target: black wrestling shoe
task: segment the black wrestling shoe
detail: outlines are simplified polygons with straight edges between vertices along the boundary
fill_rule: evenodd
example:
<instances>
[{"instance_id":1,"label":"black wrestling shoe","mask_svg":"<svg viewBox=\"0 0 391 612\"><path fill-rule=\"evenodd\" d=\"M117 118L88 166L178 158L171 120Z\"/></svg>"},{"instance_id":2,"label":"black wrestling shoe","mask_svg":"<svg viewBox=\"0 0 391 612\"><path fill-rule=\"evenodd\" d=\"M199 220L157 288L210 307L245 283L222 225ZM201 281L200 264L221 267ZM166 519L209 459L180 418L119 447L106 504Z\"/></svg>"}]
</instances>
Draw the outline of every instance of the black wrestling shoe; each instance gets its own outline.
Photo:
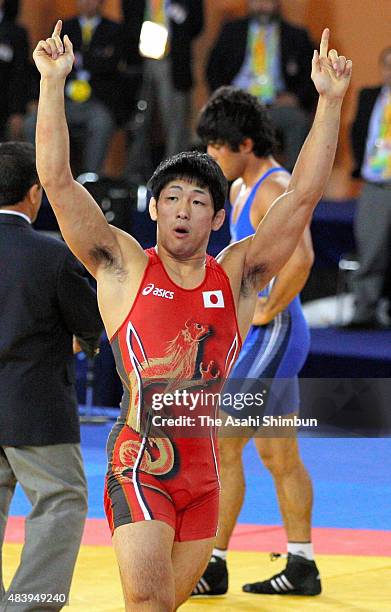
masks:
<instances>
[{"instance_id":1,"label":"black wrestling shoe","mask_svg":"<svg viewBox=\"0 0 391 612\"><path fill-rule=\"evenodd\" d=\"M298 555L288 553L287 558L288 558L286 568L281 572L264 581L246 584L241 588L244 592L248 593L272 595L291 595L314 596L321 593L321 583L318 569L314 561L306 559ZM280 555L272 552L271 558L272 560L283 555Z\"/></svg>"},{"instance_id":2,"label":"black wrestling shoe","mask_svg":"<svg viewBox=\"0 0 391 612\"><path fill-rule=\"evenodd\" d=\"M194 589L191 596L214 596L226 594L228 590L228 573L226 561L214 555L212 555L207 567Z\"/></svg>"}]
</instances>

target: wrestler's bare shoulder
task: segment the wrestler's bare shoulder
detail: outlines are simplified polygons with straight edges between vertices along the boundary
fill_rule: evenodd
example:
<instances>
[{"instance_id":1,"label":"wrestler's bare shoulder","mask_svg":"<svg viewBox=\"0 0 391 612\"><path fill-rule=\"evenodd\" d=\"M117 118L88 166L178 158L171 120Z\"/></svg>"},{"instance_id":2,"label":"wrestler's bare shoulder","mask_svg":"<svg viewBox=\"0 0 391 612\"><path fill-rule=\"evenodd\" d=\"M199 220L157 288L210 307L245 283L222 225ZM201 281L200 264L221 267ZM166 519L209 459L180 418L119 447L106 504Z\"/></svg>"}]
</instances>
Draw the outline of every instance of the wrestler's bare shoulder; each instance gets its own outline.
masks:
<instances>
[{"instance_id":1,"label":"wrestler's bare shoulder","mask_svg":"<svg viewBox=\"0 0 391 612\"><path fill-rule=\"evenodd\" d=\"M137 295L138 290L148 263L148 257L137 240L122 230L112 227L119 245L121 254L120 258L113 257L111 253L103 247L99 247L100 253L96 254L104 259L105 264L100 266L97 278L97 290L99 307L107 334L110 338L117 330L129 312Z\"/></svg>"},{"instance_id":2,"label":"wrestler's bare shoulder","mask_svg":"<svg viewBox=\"0 0 391 612\"><path fill-rule=\"evenodd\" d=\"M240 177L234 181L231 186L229 195L231 204L233 205L238 197L241 190L243 186L243 179Z\"/></svg>"},{"instance_id":3,"label":"wrestler's bare shoulder","mask_svg":"<svg viewBox=\"0 0 391 612\"><path fill-rule=\"evenodd\" d=\"M226 273L230 281L231 287L236 301L238 301L243 279L243 275L246 256L250 242L252 239L252 235L239 241L233 242L226 247L216 258L218 262Z\"/></svg>"}]
</instances>

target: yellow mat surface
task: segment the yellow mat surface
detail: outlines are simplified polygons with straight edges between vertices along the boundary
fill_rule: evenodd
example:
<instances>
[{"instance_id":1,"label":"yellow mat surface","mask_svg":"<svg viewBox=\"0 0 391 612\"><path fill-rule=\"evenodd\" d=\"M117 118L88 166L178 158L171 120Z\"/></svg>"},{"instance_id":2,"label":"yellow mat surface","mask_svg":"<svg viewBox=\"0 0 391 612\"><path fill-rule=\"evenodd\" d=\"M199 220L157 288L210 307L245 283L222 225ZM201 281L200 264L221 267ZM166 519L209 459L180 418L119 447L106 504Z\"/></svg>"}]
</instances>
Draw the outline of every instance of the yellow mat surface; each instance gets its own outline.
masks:
<instances>
[{"instance_id":1,"label":"yellow mat surface","mask_svg":"<svg viewBox=\"0 0 391 612\"><path fill-rule=\"evenodd\" d=\"M249 611L268 612L294 610L300 611L313 610L321 611L382 612L391 611L391 557L324 555L317 556L317 563L322 577L323 591L322 595L312 598L307 598L288 596L260 596L241 593L241 585L246 582L250 582L269 577L284 567L284 561L270 562L267 554L261 553L235 551L229 554L230 580L230 590L228 595L220 598L193 599L180 608L185 612L201 612L213 609L219 612L242 612ZM110 547L96 546L82 546L75 571L69 606L64 609L70 612L123 612L122 595L117 567L113 551ZM21 545L15 544L6 544L3 550L3 567L5 583L9 583L19 561Z\"/></svg>"}]
</instances>

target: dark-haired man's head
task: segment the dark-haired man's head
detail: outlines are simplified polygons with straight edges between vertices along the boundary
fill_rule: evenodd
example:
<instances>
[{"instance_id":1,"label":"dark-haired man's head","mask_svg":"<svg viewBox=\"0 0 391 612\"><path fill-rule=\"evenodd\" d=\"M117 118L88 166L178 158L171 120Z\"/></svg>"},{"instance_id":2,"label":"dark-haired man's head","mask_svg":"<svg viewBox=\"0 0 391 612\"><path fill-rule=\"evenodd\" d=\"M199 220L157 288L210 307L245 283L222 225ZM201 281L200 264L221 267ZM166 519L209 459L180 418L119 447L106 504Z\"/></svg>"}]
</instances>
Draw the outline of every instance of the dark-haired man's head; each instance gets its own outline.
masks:
<instances>
[{"instance_id":1,"label":"dark-haired man's head","mask_svg":"<svg viewBox=\"0 0 391 612\"><path fill-rule=\"evenodd\" d=\"M79 14L89 19L99 15L101 11L104 0L78 0L78 8Z\"/></svg>"},{"instance_id":2,"label":"dark-haired man's head","mask_svg":"<svg viewBox=\"0 0 391 612\"><path fill-rule=\"evenodd\" d=\"M208 190L211 196L215 213L224 208L224 206L227 196L227 182L218 164L208 154L195 151L191 151L178 154L162 162L155 171L149 182L148 186L154 198L158 201L161 192L164 186L175 179L183 179L191 183Z\"/></svg>"},{"instance_id":3,"label":"dark-haired man's head","mask_svg":"<svg viewBox=\"0 0 391 612\"><path fill-rule=\"evenodd\" d=\"M387 87L391 87L391 47L386 47L381 53L379 58L379 62L381 70L383 84L387 86Z\"/></svg>"},{"instance_id":4,"label":"dark-haired man's head","mask_svg":"<svg viewBox=\"0 0 391 612\"><path fill-rule=\"evenodd\" d=\"M6 142L0 144L0 208L25 212L33 221L36 217L41 203L42 191L37 174L34 148L31 144L23 142Z\"/></svg>"},{"instance_id":5,"label":"dark-haired man's head","mask_svg":"<svg viewBox=\"0 0 391 612\"><path fill-rule=\"evenodd\" d=\"M252 17L256 17L265 22L269 22L273 20L278 19L280 15L280 4L279 0L248 0L248 4L249 12Z\"/></svg>"},{"instance_id":6,"label":"dark-haired man's head","mask_svg":"<svg viewBox=\"0 0 391 612\"><path fill-rule=\"evenodd\" d=\"M218 88L201 111L198 121L197 134L204 144L208 147L208 151L218 162L228 180L234 180L242 175L247 155L252 154L259 158L266 157L272 154L276 144L274 128L271 123L266 110L254 96L242 90L229 86Z\"/></svg>"},{"instance_id":7,"label":"dark-haired man's head","mask_svg":"<svg viewBox=\"0 0 391 612\"><path fill-rule=\"evenodd\" d=\"M148 186L152 194L150 205L150 213L153 220L157 221L158 229L158 240L159 248L164 248L167 252L176 257L190 258L201 256L205 253L211 230L219 230L224 221L225 215L224 206L227 196L227 182L218 164L206 153L192 151L178 154L162 162L156 170L150 180Z\"/></svg>"}]
</instances>

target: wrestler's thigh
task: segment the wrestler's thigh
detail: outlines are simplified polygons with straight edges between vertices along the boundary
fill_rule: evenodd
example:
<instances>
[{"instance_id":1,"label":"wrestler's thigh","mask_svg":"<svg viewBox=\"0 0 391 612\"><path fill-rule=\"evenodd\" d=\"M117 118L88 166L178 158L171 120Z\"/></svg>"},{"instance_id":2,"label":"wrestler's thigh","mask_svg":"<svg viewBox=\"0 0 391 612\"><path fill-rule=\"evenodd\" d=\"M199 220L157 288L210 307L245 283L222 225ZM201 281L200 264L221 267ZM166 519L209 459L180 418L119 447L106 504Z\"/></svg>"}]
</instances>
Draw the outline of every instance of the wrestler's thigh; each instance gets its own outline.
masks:
<instances>
[{"instance_id":1,"label":"wrestler's thigh","mask_svg":"<svg viewBox=\"0 0 391 612\"><path fill-rule=\"evenodd\" d=\"M113 538L113 543L119 566L122 585L126 602L144 602L149 600L156 601L174 601L174 576L171 557L174 535L174 530L168 525L160 521L152 520L123 525L116 528Z\"/></svg>"}]
</instances>

